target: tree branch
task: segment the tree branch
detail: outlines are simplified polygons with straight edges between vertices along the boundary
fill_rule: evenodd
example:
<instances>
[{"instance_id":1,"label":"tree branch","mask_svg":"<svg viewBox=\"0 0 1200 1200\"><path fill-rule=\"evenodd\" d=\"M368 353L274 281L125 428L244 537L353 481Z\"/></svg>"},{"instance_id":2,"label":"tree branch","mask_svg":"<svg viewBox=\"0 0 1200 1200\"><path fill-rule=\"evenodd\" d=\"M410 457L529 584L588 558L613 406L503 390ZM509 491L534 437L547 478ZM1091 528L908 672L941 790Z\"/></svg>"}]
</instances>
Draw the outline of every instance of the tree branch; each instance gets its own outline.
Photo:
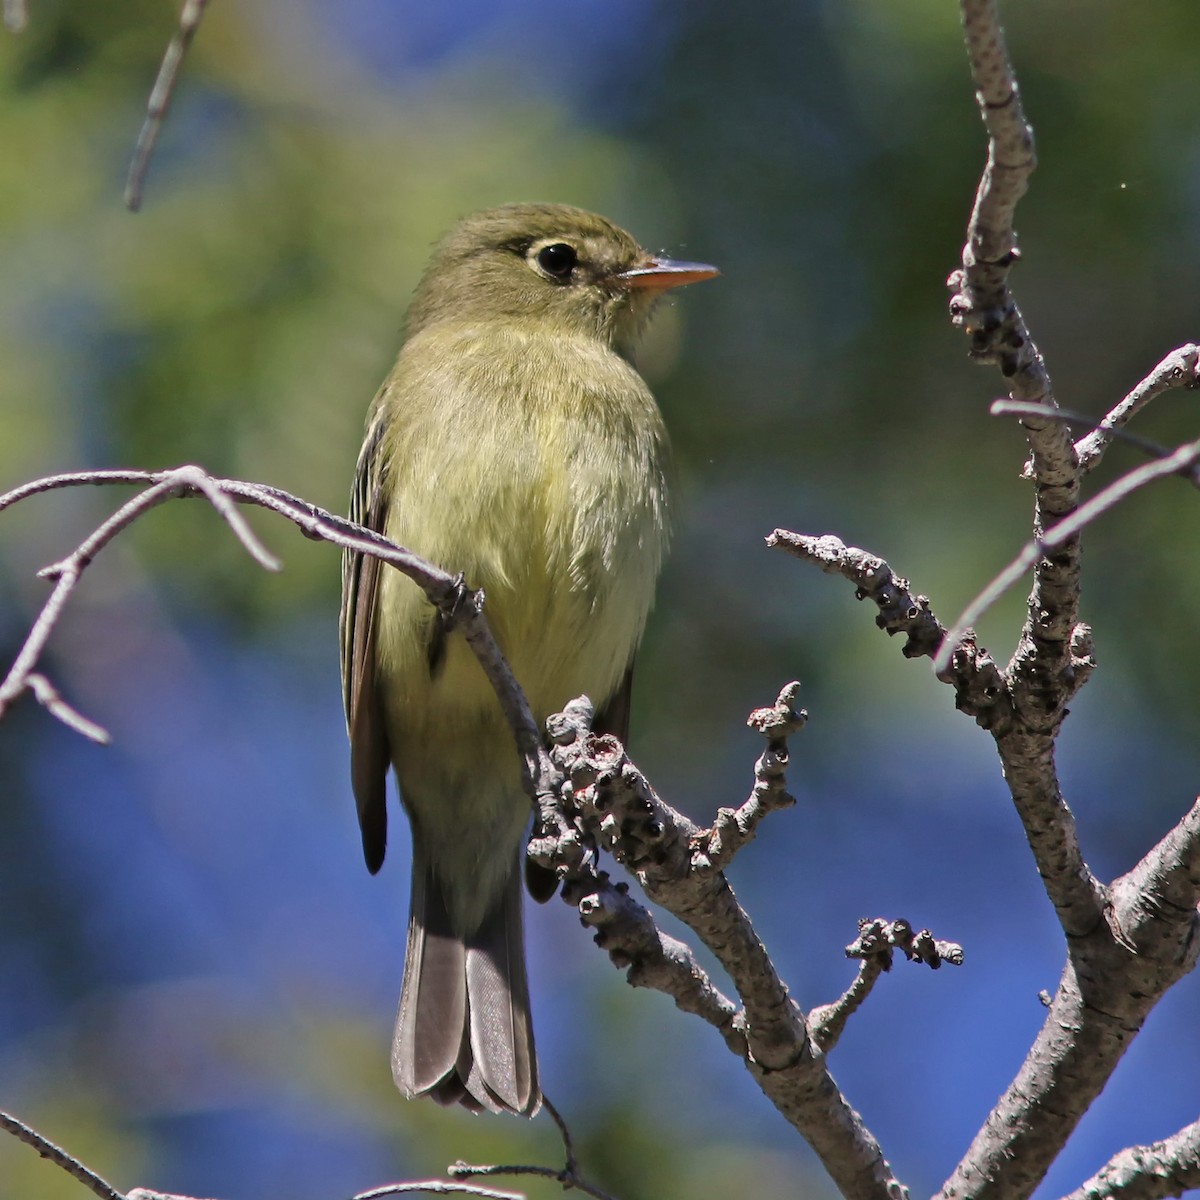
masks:
<instances>
[{"instance_id":1,"label":"tree branch","mask_svg":"<svg viewBox=\"0 0 1200 1200\"><path fill-rule=\"evenodd\" d=\"M1009 784L1048 893L1069 936L1095 926L1105 899L1081 856L1072 817L1062 797L1055 770L1053 742L1080 679L1075 664L1088 637L1077 621L1079 598L1079 544L1076 530L1037 557L1028 615L1003 679L1016 718L1011 728L994 730ZM988 155L969 222L962 269L951 276L953 321L971 336L973 357L997 364L1014 400L1035 402L1052 411L1055 405L1049 373L1009 290L1008 275L1018 256L1013 217L1036 163L1033 133L1022 107L995 0L960 0L967 55L988 140ZM1032 452L1036 494L1033 540L1041 542L1046 524L1066 519L1076 510L1080 473L1068 429L1048 412L1046 416L1022 418ZM960 651L952 634L943 642L942 667Z\"/></svg>"},{"instance_id":2,"label":"tree branch","mask_svg":"<svg viewBox=\"0 0 1200 1200\"><path fill-rule=\"evenodd\" d=\"M139 211L142 203L145 179L153 152L167 114L182 63L203 16L208 0L184 0L177 30L168 45L148 101L146 117L138 137L128 174L125 192L125 204L132 213Z\"/></svg>"},{"instance_id":3,"label":"tree branch","mask_svg":"<svg viewBox=\"0 0 1200 1200\"><path fill-rule=\"evenodd\" d=\"M808 715L805 710L795 708L801 685L794 680L781 690L773 706L753 710L746 723L767 739L767 747L755 763L755 783L750 795L737 809L720 808L710 829L697 833L693 839L693 847L698 856L702 854L711 870L723 870L741 849L755 838L759 824L768 815L795 804L795 798L787 791L785 774L790 758L787 738L804 727Z\"/></svg>"},{"instance_id":4,"label":"tree branch","mask_svg":"<svg viewBox=\"0 0 1200 1200\"><path fill-rule=\"evenodd\" d=\"M876 626L892 636L903 633L906 639L901 651L906 658L933 657L938 678L954 687L957 707L987 730L1001 731L1011 726L1013 715L1004 680L989 653L975 645L974 635L962 630L956 642L946 643L944 627L933 613L927 596L912 594L909 581L896 575L883 557L856 547L850 547L834 535L814 536L777 529L766 539L769 547L783 549L794 556L848 580L856 587L856 599L869 599L877 606ZM954 646L954 653L941 660L947 644Z\"/></svg>"},{"instance_id":5,"label":"tree branch","mask_svg":"<svg viewBox=\"0 0 1200 1200\"><path fill-rule=\"evenodd\" d=\"M956 707L971 716L995 738L1007 782L1049 897L1067 934L1085 932L1101 922L1107 898L1082 857L1074 819L1062 795L1055 770L1053 733L1030 732L1018 715L1012 694L1015 684L1010 674L1000 671L987 651L977 646L973 633L960 621L949 635L942 635L943 628L924 596L912 596L907 580L897 577L882 557L846 545L831 535L819 538L776 530L767 542L854 582L859 598L871 598L880 610L875 623L890 634L903 631L909 636L904 648L906 656L933 655L937 677L954 686ZM1080 625L1070 645L1072 674L1066 684L1074 693L1092 667L1090 632Z\"/></svg>"},{"instance_id":6,"label":"tree branch","mask_svg":"<svg viewBox=\"0 0 1200 1200\"><path fill-rule=\"evenodd\" d=\"M963 950L959 944L934 939L929 930L914 931L910 923L902 919L891 921L863 918L859 923L859 935L845 950L847 957L858 959L861 963L855 980L836 1002L815 1008L808 1017L814 1041L826 1055L836 1045L850 1016L861 1006L882 973L890 971L894 956L894 948L900 948L909 961L923 962L937 970L944 961L958 967L964 960Z\"/></svg>"},{"instance_id":7,"label":"tree branch","mask_svg":"<svg viewBox=\"0 0 1200 1200\"><path fill-rule=\"evenodd\" d=\"M578 705L572 717L565 713L556 724L552 756L566 778L562 796L577 824L634 874L649 898L691 927L727 971L744 1006L725 1042L737 1054L776 1108L809 1142L846 1200L902 1200L908 1193L892 1172L877 1142L838 1089L808 1031L803 1014L789 996L756 932L721 871L714 869L704 850L707 833L660 799L614 738L591 736Z\"/></svg>"},{"instance_id":8,"label":"tree branch","mask_svg":"<svg viewBox=\"0 0 1200 1200\"><path fill-rule=\"evenodd\" d=\"M95 1172L34 1129L9 1113L0 1111L0 1127L24 1143L32 1147L42 1158L55 1164L86 1187L101 1200L128 1200L125 1196Z\"/></svg>"},{"instance_id":9,"label":"tree branch","mask_svg":"<svg viewBox=\"0 0 1200 1200\"><path fill-rule=\"evenodd\" d=\"M379 535L282 490L255 483L213 477L196 465L155 472L118 470L65 473L33 481L0 496L0 511L31 496L71 486L114 484L149 484L147 488L104 522L66 559L43 572L57 578L56 586L0 688L0 719L15 697L34 686L29 680L69 597L92 558L122 530L154 506L174 497L202 496L212 502L259 564L273 568L277 563L239 518L231 522L229 501L259 506L286 517L308 537L376 556L414 580L450 624L458 626L491 683L517 743L526 788L544 804L554 795L559 777L548 756L526 698L498 648L483 615L481 595L464 591L461 580Z\"/></svg>"},{"instance_id":10,"label":"tree branch","mask_svg":"<svg viewBox=\"0 0 1200 1200\"><path fill-rule=\"evenodd\" d=\"M1130 1147L1117 1154L1095 1175L1074 1191L1065 1196L1062 1200L1162 1200L1166 1197L1179 1197L1188 1189L1200 1188L1200 1121L1195 1121L1165 1140L1148 1145Z\"/></svg>"},{"instance_id":11,"label":"tree branch","mask_svg":"<svg viewBox=\"0 0 1200 1200\"><path fill-rule=\"evenodd\" d=\"M1123 427L1143 408L1155 398L1170 390L1181 388L1195 389L1200 386L1200 347L1193 343L1188 343L1172 351L1105 416L1098 427L1074 444L1082 472L1089 472L1099 463L1112 439L1112 431Z\"/></svg>"}]
</instances>

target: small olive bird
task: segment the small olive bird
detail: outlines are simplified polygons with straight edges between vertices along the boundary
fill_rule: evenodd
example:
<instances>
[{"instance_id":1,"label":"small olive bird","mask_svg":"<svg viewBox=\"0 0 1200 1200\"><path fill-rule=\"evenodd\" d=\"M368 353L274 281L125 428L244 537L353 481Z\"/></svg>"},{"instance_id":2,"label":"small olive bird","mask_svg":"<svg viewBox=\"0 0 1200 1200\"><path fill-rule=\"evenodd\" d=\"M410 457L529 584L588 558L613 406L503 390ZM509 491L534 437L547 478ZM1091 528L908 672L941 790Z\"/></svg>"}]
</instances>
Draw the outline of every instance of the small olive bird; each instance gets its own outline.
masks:
<instances>
[{"instance_id":1,"label":"small olive bird","mask_svg":"<svg viewBox=\"0 0 1200 1200\"><path fill-rule=\"evenodd\" d=\"M664 290L715 276L716 268L649 254L626 232L597 215L563 205L518 204L480 212L461 221L438 246L411 303L400 357L372 403L350 503L351 518L484 589L486 618L539 722L583 692L598 705L597 729L626 736L633 659L650 607L667 536L667 437L656 402L629 358L635 338ZM348 551L344 558L341 630L344 698L351 746L351 770L367 867L378 871L386 848L385 781L392 765L413 832L412 895L405 967L392 1053L393 1077L405 1097L429 1094L439 1103L533 1115L541 1105L522 938L520 858L532 806L522 788L515 744L488 681L463 639L449 635L416 584L370 557ZM546 900L556 884L546 871L527 871L532 894Z\"/></svg>"}]
</instances>

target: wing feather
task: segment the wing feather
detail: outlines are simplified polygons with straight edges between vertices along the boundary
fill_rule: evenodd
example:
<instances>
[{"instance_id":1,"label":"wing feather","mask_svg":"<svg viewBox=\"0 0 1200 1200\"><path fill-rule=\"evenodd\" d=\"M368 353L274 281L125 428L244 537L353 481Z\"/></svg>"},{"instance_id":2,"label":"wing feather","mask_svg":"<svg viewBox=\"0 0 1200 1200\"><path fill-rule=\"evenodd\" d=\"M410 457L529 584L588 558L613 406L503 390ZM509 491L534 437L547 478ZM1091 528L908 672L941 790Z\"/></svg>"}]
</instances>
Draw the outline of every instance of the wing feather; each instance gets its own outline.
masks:
<instances>
[{"instance_id":1,"label":"wing feather","mask_svg":"<svg viewBox=\"0 0 1200 1200\"><path fill-rule=\"evenodd\" d=\"M340 628L343 694L351 752L351 779L357 805L364 855L368 869L374 874L381 867L387 847L386 778L391 760L383 709L375 675L376 656L374 651L378 585L382 565L377 558L348 550L343 553L343 588ZM383 405L375 404L356 469L349 510L349 519L376 532L385 533L387 510L380 447L384 430Z\"/></svg>"}]
</instances>

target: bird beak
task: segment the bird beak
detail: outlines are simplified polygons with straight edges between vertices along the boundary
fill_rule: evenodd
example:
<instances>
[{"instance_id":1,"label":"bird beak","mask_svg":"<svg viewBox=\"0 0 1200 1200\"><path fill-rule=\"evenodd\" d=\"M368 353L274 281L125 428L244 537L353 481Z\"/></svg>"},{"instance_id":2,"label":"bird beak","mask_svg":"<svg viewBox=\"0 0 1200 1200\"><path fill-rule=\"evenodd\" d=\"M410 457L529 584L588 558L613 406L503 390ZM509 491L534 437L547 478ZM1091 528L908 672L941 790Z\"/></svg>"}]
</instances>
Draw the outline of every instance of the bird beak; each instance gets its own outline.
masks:
<instances>
[{"instance_id":1,"label":"bird beak","mask_svg":"<svg viewBox=\"0 0 1200 1200\"><path fill-rule=\"evenodd\" d=\"M662 291L712 278L720 274L716 267L701 263L681 261L661 256L648 256L634 266L617 274L614 278L631 288L653 291Z\"/></svg>"}]
</instances>

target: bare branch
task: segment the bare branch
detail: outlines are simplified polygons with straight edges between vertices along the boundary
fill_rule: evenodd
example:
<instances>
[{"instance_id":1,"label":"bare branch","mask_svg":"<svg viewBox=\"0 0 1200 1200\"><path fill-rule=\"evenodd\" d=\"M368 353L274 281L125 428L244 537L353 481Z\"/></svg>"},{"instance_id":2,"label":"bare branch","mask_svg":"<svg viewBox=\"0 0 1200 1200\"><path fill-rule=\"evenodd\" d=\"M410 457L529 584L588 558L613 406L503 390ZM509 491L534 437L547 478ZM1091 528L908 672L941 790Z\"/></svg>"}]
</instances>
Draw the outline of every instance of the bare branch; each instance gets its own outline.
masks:
<instances>
[{"instance_id":1,"label":"bare branch","mask_svg":"<svg viewBox=\"0 0 1200 1200\"><path fill-rule=\"evenodd\" d=\"M1062 1200L1162 1200L1166 1197L1178 1197L1190 1189L1200 1188L1200 1121L1195 1121L1165 1140L1151 1144L1131 1147L1114 1156L1100 1171L1074 1191L1065 1196Z\"/></svg>"},{"instance_id":2,"label":"bare branch","mask_svg":"<svg viewBox=\"0 0 1200 1200\"><path fill-rule=\"evenodd\" d=\"M86 1187L101 1200L126 1200L122 1193L67 1152L10 1113L0 1111L0 1127L37 1151L40 1157L54 1163Z\"/></svg>"},{"instance_id":3,"label":"bare branch","mask_svg":"<svg viewBox=\"0 0 1200 1200\"><path fill-rule=\"evenodd\" d=\"M995 0L960 0L968 60L988 140L987 161L979 183L968 227L962 268L950 276L952 319L971 338L971 354L977 361L996 364L1010 385L1012 398L1035 401L1051 409L1055 405L1049 374L1008 286L1008 275L1020 256L1013 224L1018 202L1025 193L1036 162L1033 130L1023 111L1018 84L1010 62ZM1038 481L1056 487L1077 486L1077 472L1071 443L1061 428L1031 418L1026 422ZM1062 512L1065 497L1049 505L1052 513Z\"/></svg>"},{"instance_id":4,"label":"bare branch","mask_svg":"<svg viewBox=\"0 0 1200 1200\"><path fill-rule=\"evenodd\" d=\"M43 674L32 672L25 677L25 687L33 693L38 702L60 721L85 737L99 744L109 744L111 737L106 729L84 716L66 702L51 682ZM0 705L0 717L4 708Z\"/></svg>"},{"instance_id":5,"label":"bare branch","mask_svg":"<svg viewBox=\"0 0 1200 1200\"><path fill-rule=\"evenodd\" d=\"M753 1077L778 1110L808 1141L847 1200L902 1200L908 1193L893 1173L877 1142L838 1089L809 1033L802 1013L791 999L770 958L721 871L714 869L704 850L707 833L659 798L614 738L590 736L585 725L575 725L576 738L569 740L570 722L564 713L554 728L552 758L568 779L561 790L575 822L634 874L650 899L687 924L714 954L732 980L744 1007L732 1026L738 1037L726 1037L726 1044L742 1058Z\"/></svg>"},{"instance_id":6,"label":"bare branch","mask_svg":"<svg viewBox=\"0 0 1200 1200\"><path fill-rule=\"evenodd\" d=\"M996 364L1008 383L1012 400L1031 401L1053 411L1055 404L1049 373L1008 287L1008 275L1018 256L1013 217L1036 163L1033 134L1022 107L995 0L960 0L967 55L988 140L988 155L969 222L962 268L950 276L952 321L970 335L973 358ZM1077 537L1069 537L1037 556L1027 618L1016 649L1004 673L1016 728L1036 741L1054 736L1066 714L1066 704L1081 680L1072 659L1078 641L1079 546ZM1081 475L1069 431L1049 413L1022 418L1032 453L1036 498L1032 535L1039 542L1047 526L1075 512ZM1061 919L1074 920L1069 908L1094 909L1095 891L1089 876L1074 884L1062 874L1051 891ZM1018 749L1016 759L1053 772L1052 747L1031 744ZM1082 861L1076 848L1042 845L1038 862L1044 876L1050 861ZM962 652L958 644L966 623L961 622L946 640L937 661L943 670ZM1026 798L1061 799L1056 778L1049 776L1026 789ZM1047 813L1022 805L1014 791L1023 820L1045 827Z\"/></svg>"},{"instance_id":7,"label":"bare branch","mask_svg":"<svg viewBox=\"0 0 1200 1200\"><path fill-rule=\"evenodd\" d=\"M1200 798L1190 810L1136 866L1112 885L1115 916L1124 934L1137 946L1139 953L1146 953L1146 938L1182 940L1178 948L1167 947L1168 954L1193 954L1192 941L1200 942L1200 915L1196 912L1200 898Z\"/></svg>"},{"instance_id":8,"label":"bare branch","mask_svg":"<svg viewBox=\"0 0 1200 1200\"><path fill-rule=\"evenodd\" d=\"M168 45L147 105L147 115L137 140L126 183L125 202L130 211L137 212L141 206L146 175L153 152L167 114L182 63L204 13L208 0L184 0L177 30Z\"/></svg>"},{"instance_id":9,"label":"bare branch","mask_svg":"<svg viewBox=\"0 0 1200 1200\"><path fill-rule=\"evenodd\" d=\"M483 616L481 600L476 593L464 593L462 581L381 536L277 488L242 481L213 478L196 465L156 472L118 470L68 473L35 480L0 496L0 511L28 497L64 487L111 483L151 485L100 525L69 557L42 572L58 582L0 689L0 718L12 700L30 685L29 678L80 574L95 555L126 527L154 506L176 497L203 495L229 520L228 500L257 505L286 517L309 537L376 556L414 580L451 623L458 624L493 686L516 739L530 793L552 791L556 773L542 745L541 736L523 694L494 641ZM230 524L250 553L264 566L274 567L277 562L238 518Z\"/></svg>"},{"instance_id":10,"label":"bare branch","mask_svg":"<svg viewBox=\"0 0 1200 1200\"><path fill-rule=\"evenodd\" d=\"M808 713L794 708L800 689L800 682L792 681L781 690L773 706L754 710L746 723L767 739L767 747L755 763L755 784L749 797L736 809L720 808L711 828L697 834L693 843L695 850L705 856L711 869L724 869L741 849L754 839L759 823L769 814L795 804L795 799L786 789L786 770L789 760L788 736L804 727Z\"/></svg>"},{"instance_id":11,"label":"bare branch","mask_svg":"<svg viewBox=\"0 0 1200 1200\"><path fill-rule=\"evenodd\" d=\"M865 918L859 921L859 937L846 948L847 957L879 961L884 971L891 969L895 949L899 949L909 961L922 963L936 970L945 962L958 967L965 961L963 947L956 943L934 938L930 930L924 929L917 931L906 919Z\"/></svg>"},{"instance_id":12,"label":"bare branch","mask_svg":"<svg viewBox=\"0 0 1200 1200\"><path fill-rule=\"evenodd\" d=\"M1109 1080L1116 1065L1165 991L1194 968L1200 953L1200 916L1194 907L1200 880L1200 801L1183 820L1128 876L1100 892L1104 902L1103 919L1090 929L1068 933L1068 959L1044 1023L1019 1072L997 1104L941 1194L944 1200L991 1200L1028 1195L1039 1182L1084 1113Z\"/></svg>"},{"instance_id":13,"label":"bare branch","mask_svg":"<svg viewBox=\"0 0 1200 1200\"><path fill-rule=\"evenodd\" d=\"M969 714L996 739L1008 784L1048 893L1068 934L1091 929L1102 919L1105 900L1080 851L1074 819L1061 794L1055 771L1053 739L1049 731L1029 730L1019 718L1011 698L1013 677L1000 671L963 621L937 645L942 629L924 596L912 597L907 580L897 578L883 558L846 545L835 537L813 537L776 530L768 542L854 582L860 598L871 598L881 610L876 623L890 633L904 631L910 636L904 652L933 654L937 676L954 687L956 708ZM1069 644L1071 675L1059 681L1064 693L1074 694L1092 668L1090 632L1080 624Z\"/></svg>"},{"instance_id":14,"label":"bare branch","mask_svg":"<svg viewBox=\"0 0 1200 1200\"><path fill-rule=\"evenodd\" d=\"M37 481L0 497L0 511L21 499L71 483L88 482L148 482L152 484L100 524L70 555L40 572L41 576L55 581L55 587L31 629L8 674L0 686L0 719L14 700L29 689L50 712L80 733L102 743L108 740L107 732L68 705L49 681L34 670L68 600L88 565L118 534L151 509L172 498L192 492L203 495L214 506L255 560L268 569L278 569L280 563L264 548L224 493L220 484L196 466L188 466L131 480L135 473L113 472L96 473L92 478L59 476Z\"/></svg>"},{"instance_id":15,"label":"bare branch","mask_svg":"<svg viewBox=\"0 0 1200 1200\"><path fill-rule=\"evenodd\" d=\"M839 574L855 585L857 599L870 599L877 607L876 625L892 636L902 633L907 637L901 653L910 658L939 655L939 647L954 645L954 652L938 672L938 678L954 687L957 708L973 717L980 726L997 733L1009 727L1014 718L1005 683L994 660L963 630L955 643L944 643L945 631L925 596L912 594L908 580L897 576L882 557L846 544L832 534L819 537L776 529L767 539L768 546L784 550L831 573Z\"/></svg>"},{"instance_id":16,"label":"bare branch","mask_svg":"<svg viewBox=\"0 0 1200 1200\"><path fill-rule=\"evenodd\" d=\"M835 1003L815 1007L809 1014L810 1031L814 1042L823 1054L827 1054L836 1046L850 1018L866 1000L878 980L886 969L882 960L877 957L861 959L854 981Z\"/></svg>"},{"instance_id":17,"label":"bare branch","mask_svg":"<svg viewBox=\"0 0 1200 1200\"><path fill-rule=\"evenodd\" d=\"M1172 351L1111 410L1096 429L1075 443L1081 471L1089 472L1098 464L1111 441L1113 430L1121 428L1151 401L1169 390L1200 387L1200 347L1193 343L1188 343Z\"/></svg>"},{"instance_id":18,"label":"bare branch","mask_svg":"<svg viewBox=\"0 0 1200 1200\"><path fill-rule=\"evenodd\" d=\"M1139 465L1118 478L1041 536L1029 541L1019 553L965 608L947 635L934 661L935 672L948 669L953 648L986 611L1018 581L1030 567L1078 536L1081 530L1141 488L1172 475L1189 474L1200 460L1200 440L1183 444L1156 461Z\"/></svg>"},{"instance_id":19,"label":"bare branch","mask_svg":"<svg viewBox=\"0 0 1200 1200\"><path fill-rule=\"evenodd\" d=\"M499 1164L495 1165L469 1164L460 1160L448 1168L449 1173L458 1178L470 1178L496 1176L530 1176L552 1179L561 1184L565 1190L577 1190L598 1200L613 1200L612 1196L580 1177L564 1170L537 1165ZM352 1200L372 1200L367 1195Z\"/></svg>"},{"instance_id":20,"label":"bare branch","mask_svg":"<svg viewBox=\"0 0 1200 1200\"><path fill-rule=\"evenodd\" d=\"M881 975L891 969L895 948L900 948L909 961L923 962L937 970L944 961L956 966L964 961L963 948L958 944L934 939L929 930L914 931L910 923L902 920L865 919L859 920L859 935L846 949L847 957L860 960L859 971L850 986L836 1002L813 1009L809 1018L812 1037L823 1053L827 1053L836 1045L851 1015L862 1005Z\"/></svg>"},{"instance_id":21,"label":"bare branch","mask_svg":"<svg viewBox=\"0 0 1200 1200\"><path fill-rule=\"evenodd\" d=\"M578 876L564 887L563 900L577 908L584 925L596 930L595 941L618 969L624 969L630 986L654 989L670 996L680 1010L700 1017L716 1029L733 1052L744 1058L746 1051L745 1032L740 1023L738 1009L712 982L687 945L660 930L649 911L629 895L627 884L613 884L605 873L594 873L590 887Z\"/></svg>"},{"instance_id":22,"label":"bare branch","mask_svg":"<svg viewBox=\"0 0 1200 1200\"><path fill-rule=\"evenodd\" d=\"M460 1161L448 1167L448 1173L457 1178L502 1175L530 1175L555 1179L566 1190L577 1190L597 1200L614 1200L611 1196L593 1184L580 1174L569 1127L557 1109L547 1098L543 1097L543 1106L556 1124L563 1142L565 1157L564 1166L558 1170L539 1166L498 1165L488 1166L473 1166Z\"/></svg>"},{"instance_id":23,"label":"bare branch","mask_svg":"<svg viewBox=\"0 0 1200 1200\"><path fill-rule=\"evenodd\" d=\"M473 1195L489 1200L525 1200L524 1194L487 1188L478 1185L449 1180L422 1180L384 1185L354 1194L349 1200L380 1200L388 1196L418 1193L441 1195ZM159 1200L155 1196L146 1200ZM175 1200L169 1196L162 1200ZM136 1199L131 1195L130 1200Z\"/></svg>"}]
</instances>

